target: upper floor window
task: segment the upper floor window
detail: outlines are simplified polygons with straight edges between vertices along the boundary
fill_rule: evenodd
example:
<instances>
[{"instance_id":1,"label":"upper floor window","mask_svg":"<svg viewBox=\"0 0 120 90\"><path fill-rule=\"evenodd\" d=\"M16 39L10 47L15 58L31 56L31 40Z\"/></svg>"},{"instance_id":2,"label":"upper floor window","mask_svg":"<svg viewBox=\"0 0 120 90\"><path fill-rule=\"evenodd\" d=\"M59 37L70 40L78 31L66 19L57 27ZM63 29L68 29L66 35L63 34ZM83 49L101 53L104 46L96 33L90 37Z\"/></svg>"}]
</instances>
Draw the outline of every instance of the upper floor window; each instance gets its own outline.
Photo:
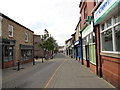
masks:
<instances>
[{"instance_id":1,"label":"upper floor window","mask_svg":"<svg viewBox=\"0 0 120 90\"><path fill-rule=\"evenodd\" d=\"M28 33L25 33L25 42L28 42Z\"/></svg>"},{"instance_id":2,"label":"upper floor window","mask_svg":"<svg viewBox=\"0 0 120 90\"><path fill-rule=\"evenodd\" d=\"M87 4L84 9L84 19L87 19Z\"/></svg>"},{"instance_id":3,"label":"upper floor window","mask_svg":"<svg viewBox=\"0 0 120 90\"><path fill-rule=\"evenodd\" d=\"M9 37L13 37L13 26L12 25L8 25L8 35Z\"/></svg>"}]
</instances>

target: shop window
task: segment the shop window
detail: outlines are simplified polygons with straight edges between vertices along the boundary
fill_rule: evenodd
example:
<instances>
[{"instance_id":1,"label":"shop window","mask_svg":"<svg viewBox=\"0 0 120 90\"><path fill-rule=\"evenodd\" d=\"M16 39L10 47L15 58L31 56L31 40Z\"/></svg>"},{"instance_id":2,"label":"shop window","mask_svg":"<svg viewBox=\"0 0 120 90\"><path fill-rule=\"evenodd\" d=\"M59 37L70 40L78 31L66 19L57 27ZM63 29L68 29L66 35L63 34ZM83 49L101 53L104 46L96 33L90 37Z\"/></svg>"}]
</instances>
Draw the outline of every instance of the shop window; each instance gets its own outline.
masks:
<instances>
[{"instance_id":1,"label":"shop window","mask_svg":"<svg viewBox=\"0 0 120 90\"><path fill-rule=\"evenodd\" d=\"M111 17L108 21L107 19L107 27L110 27L112 25L111 21Z\"/></svg>"},{"instance_id":2,"label":"shop window","mask_svg":"<svg viewBox=\"0 0 120 90\"><path fill-rule=\"evenodd\" d=\"M90 34L90 38L89 42L92 43L93 43L93 38L92 34Z\"/></svg>"},{"instance_id":3,"label":"shop window","mask_svg":"<svg viewBox=\"0 0 120 90\"><path fill-rule=\"evenodd\" d=\"M112 30L110 30L112 29L108 30L104 32L103 31L101 38L102 36L102 50L105 51L113 51L112 38Z\"/></svg>"},{"instance_id":4,"label":"shop window","mask_svg":"<svg viewBox=\"0 0 120 90\"><path fill-rule=\"evenodd\" d=\"M25 33L25 42L28 42L28 33Z\"/></svg>"},{"instance_id":5,"label":"shop window","mask_svg":"<svg viewBox=\"0 0 120 90\"><path fill-rule=\"evenodd\" d=\"M103 30L102 25L101 23L101 50L103 51L116 52L120 52L120 46L119 48L120 44L120 15L118 14L116 14L116 15L112 17L108 20L105 22L103 23L106 23L106 29Z\"/></svg>"},{"instance_id":6,"label":"shop window","mask_svg":"<svg viewBox=\"0 0 120 90\"><path fill-rule=\"evenodd\" d=\"M104 22L101 26L101 30L104 30L105 28L105 24Z\"/></svg>"},{"instance_id":7,"label":"shop window","mask_svg":"<svg viewBox=\"0 0 120 90\"><path fill-rule=\"evenodd\" d=\"M4 61L8 61L13 60L13 47L11 46L5 46L4 49L4 55L3 53L4 57L3 56L4 60Z\"/></svg>"},{"instance_id":8,"label":"shop window","mask_svg":"<svg viewBox=\"0 0 120 90\"><path fill-rule=\"evenodd\" d=\"M120 13L119 13L117 14L116 14L114 18L114 22L116 23L120 22Z\"/></svg>"},{"instance_id":9,"label":"shop window","mask_svg":"<svg viewBox=\"0 0 120 90\"><path fill-rule=\"evenodd\" d=\"M83 45L86 45L86 36L83 40Z\"/></svg>"},{"instance_id":10,"label":"shop window","mask_svg":"<svg viewBox=\"0 0 120 90\"><path fill-rule=\"evenodd\" d=\"M21 50L21 60L28 60L32 59L32 50Z\"/></svg>"},{"instance_id":11,"label":"shop window","mask_svg":"<svg viewBox=\"0 0 120 90\"><path fill-rule=\"evenodd\" d=\"M93 37L93 43L95 43L95 33L94 32L92 33Z\"/></svg>"},{"instance_id":12,"label":"shop window","mask_svg":"<svg viewBox=\"0 0 120 90\"><path fill-rule=\"evenodd\" d=\"M115 38L116 44L115 42L116 47L116 51L119 51L120 53L120 25L119 25L114 28L115 32Z\"/></svg>"},{"instance_id":13,"label":"shop window","mask_svg":"<svg viewBox=\"0 0 120 90\"><path fill-rule=\"evenodd\" d=\"M8 25L8 35L9 37L13 37L13 26L12 25Z\"/></svg>"}]
</instances>

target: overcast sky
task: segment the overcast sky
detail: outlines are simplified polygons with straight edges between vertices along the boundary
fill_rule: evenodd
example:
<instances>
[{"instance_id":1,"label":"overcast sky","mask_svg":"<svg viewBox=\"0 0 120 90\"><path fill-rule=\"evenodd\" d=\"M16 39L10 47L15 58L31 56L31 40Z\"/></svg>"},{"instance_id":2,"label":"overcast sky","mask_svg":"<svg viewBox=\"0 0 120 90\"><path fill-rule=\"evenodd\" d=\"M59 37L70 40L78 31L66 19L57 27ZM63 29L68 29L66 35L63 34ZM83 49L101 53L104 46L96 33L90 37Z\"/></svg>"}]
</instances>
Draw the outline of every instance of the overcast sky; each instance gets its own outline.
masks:
<instances>
[{"instance_id":1,"label":"overcast sky","mask_svg":"<svg viewBox=\"0 0 120 90\"><path fill-rule=\"evenodd\" d=\"M32 30L36 34L40 35L44 33L44 29L47 29L52 36L56 39L59 45L64 45L65 41L66 40L70 38L71 36L75 31L76 26L79 20L79 16L80 16L79 12L80 12L79 6L80 0L1 0L0 3L1 3L0 8L0 12L4 14L14 20L28 28Z\"/></svg>"}]
</instances>

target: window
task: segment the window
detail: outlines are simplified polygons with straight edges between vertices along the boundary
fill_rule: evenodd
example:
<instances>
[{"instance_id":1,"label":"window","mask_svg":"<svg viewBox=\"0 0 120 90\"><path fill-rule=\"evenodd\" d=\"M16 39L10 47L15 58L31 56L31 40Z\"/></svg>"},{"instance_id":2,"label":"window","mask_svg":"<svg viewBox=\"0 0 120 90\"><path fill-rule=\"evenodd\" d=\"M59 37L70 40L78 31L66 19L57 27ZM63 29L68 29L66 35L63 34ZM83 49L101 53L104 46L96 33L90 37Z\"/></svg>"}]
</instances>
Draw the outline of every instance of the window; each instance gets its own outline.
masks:
<instances>
[{"instance_id":1,"label":"window","mask_svg":"<svg viewBox=\"0 0 120 90\"><path fill-rule=\"evenodd\" d=\"M102 40L102 48L103 46L102 51L113 51L112 38L112 30L110 29L106 31L101 34Z\"/></svg>"},{"instance_id":2,"label":"window","mask_svg":"<svg viewBox=\"0 0 120 90\"><path fill-rule=\"evenodd\" d=\"M104 22L101 26L101 30L104 30L105 28L105 24Z\"/></svg>"},{"instance_id":3,"label":"window","mask_svg":"<svg viewBox=\"0 0 120 90\"><path fill-rule=\"evenodd\" d=\"M120 46L119 48L120 44L120 14L116 14L116 15L112 17L106 21L104 23L107 25L101 24L101 33L100 31L101 35L101 49L103 53L105 51L110 52L120 52Z\"/></svg>"},{"instance_id":4,"label":"window","mask_svg":"<svg viewBox=\"0 0 120 90\"><path fill-rule=\"evenodd\" d=\"M108 21L107 19L107 27L108 27L112 25L111 21L111 17Z\"/></svg>"},{"instance_id":5,"label":"window","mask_svg":"<svg viewBox=\"0 0 120 90\"><path fill-rule=\"evenodd\" d=\"M25 42L28 42L28 33L25 33Z\"/></svg>"},{"instance_id":6,"label":"window","mask_svg":"<svg viewBox=\"0 0 120 90\"><path fill-rule=\"evenodd\" d=\"M116 48L116 51L120 52L120 25L119 25L114 28L115 32L115 39L116 43L115 41Z\"/></svg>"},{"instance_id":7,"label":"window","mask_svg":"<svg viewBox=\"0 0 120 90\"><path fill-rule=\"evenodd\" d=\"M87 19L87 4L84 9L84 19Z\"/></svg>"},{"instance_id":8,"label":"window","mask_svg":"<svg viewBox=\"0 0 120 90\"><path fill-rule=\"evenodd\" d=\"M114 22L116 23L120 22L120 13L119 13L117 14L116 14L114 18Z\"/></svg>"},{"instance_id":9,"label":"window","mask_svg":"<svg viewBox=\"0 0 120 90\"><path fill-rule=\"evenodd\" d=\"M23 49L22 51L21 49L21 60L28 60L32 59L32 50L27 50Z\"/></svg>"},{"instance_id":10,"label":"window","mask_svg":"<svg viewBox=\"0 0 120 90\"><path fill-rule=\"evenodd\" d=\"M9 37L13 37L13 26L12 25L8 25L8 35Z\"/></svg>"},{"instance_id":11,"label":"window","mask_svg":"<svg viewBox=\"0 0 120 90\"><path fill-rule=\"evenodd\" d=\"M4 61L8 61L13 60L13 46L5 46L4 49L4 54L3 52L4 58L3 56L4 60Z\"/></svg>"}]
</instances>

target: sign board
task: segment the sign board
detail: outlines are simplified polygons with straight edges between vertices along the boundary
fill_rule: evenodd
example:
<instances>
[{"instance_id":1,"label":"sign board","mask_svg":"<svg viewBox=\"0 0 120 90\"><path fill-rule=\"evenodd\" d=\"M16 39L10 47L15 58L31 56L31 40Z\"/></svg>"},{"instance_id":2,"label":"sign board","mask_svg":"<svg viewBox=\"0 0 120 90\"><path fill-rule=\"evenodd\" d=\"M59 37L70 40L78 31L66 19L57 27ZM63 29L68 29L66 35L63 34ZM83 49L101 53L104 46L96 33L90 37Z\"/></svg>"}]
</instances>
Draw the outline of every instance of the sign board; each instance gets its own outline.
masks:
<instances>
[{"instance_id":1,"label":"sign board","mask_svg":"<svg viewBox=\"0 0 120 90\"><path fill-rule=\"evenodd\" d=\"M108 14L106 13L108 13L115 7L120 3L120 0L104 0L100 6L99 7L94 14L94 23L96 24Z\"/></svg>"},{"instance_id":2,"label":"sign board","mask_svg":"<svg viewBox=\"0 0 120 90\"><path fill-rule=\"evenodd\" d=\"M86 37L86 36L92 32L93 32L93 22L91 22L91 24L86 27L83 31L82 34L82 38Z\"/></svg>"},{"instance_id":3,"label":"sign board","mask_svg":"<svg viewBox=\"0 0 120 90\"><path fill-rule=\"evenodd\" d=\"M79 44L79 40L75 42L74 45L75 45Z\"/></svg>"}]
</instances>

